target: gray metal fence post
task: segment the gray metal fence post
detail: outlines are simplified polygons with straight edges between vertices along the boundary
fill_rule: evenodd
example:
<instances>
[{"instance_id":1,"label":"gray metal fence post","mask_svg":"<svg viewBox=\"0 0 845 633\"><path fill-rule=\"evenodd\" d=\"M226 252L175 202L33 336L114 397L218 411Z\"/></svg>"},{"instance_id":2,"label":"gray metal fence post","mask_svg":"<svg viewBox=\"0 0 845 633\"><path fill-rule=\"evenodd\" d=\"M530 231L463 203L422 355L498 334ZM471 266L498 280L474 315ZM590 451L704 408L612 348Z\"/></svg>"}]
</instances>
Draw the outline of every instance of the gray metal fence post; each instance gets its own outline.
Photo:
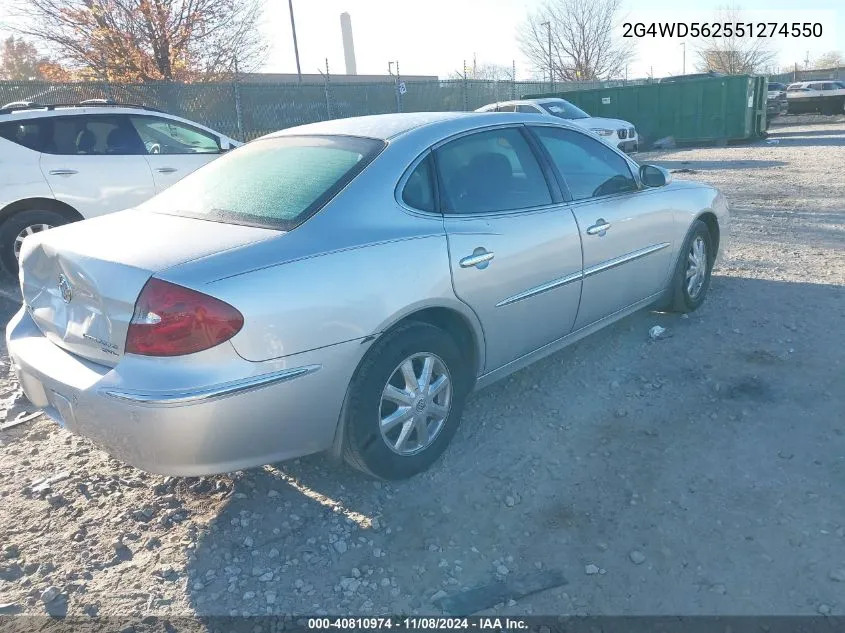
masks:
<instances>
[{"instance_id":1,"label":"gray metal fence post","mask_svg":"<svg viewBox=\"0 0 845 633\"><path fill-rule=\"evenodd\" d=\"M397 112L402 113L401 90L400 92L401 78L399 68L399 63L397 59L396 64L396 85L395 83L396 90Z\"/></svg>"},{"instance_id":2,"label":"gray metal fence post","mask_svg":"<svg viewBox=\"0 0 845 633\"><path fill-rule=\"evenodd\" d=\"M327 119L331 119L332 115L330 99L330 77L328 57L326 59L325 92L325 96L327 112Z\"/></svg>"},{"instance_id":3,"label":"gray metal fence post","mask_svg":"<svg viewBox=\"0 0 845 633\"><path fill-rule=\"evenodd\" d=\"M463 71L463 82L462 86L463 90L463 110L468 112L468 90L467 73L467 69L466 60L464 60Z\"/></svg>"},{"instance_id":4,"label":"gray metal fence post","mask_svg":"<svg viewBox=\"0 0 845 633\"><path fill-rule=\"evenodd\" d=\"M244 141L246 140L243 133L242 109L241 102L241 95L239 81L236 79L233 85L234 93L235 105L236 123L239 140Z\"/></svg>"},{"instance_id":5,"label":"gray metal fence post","mask_svg":"<svg viewBox=\"0 0 845 633\"><path fill-rule=\"evenodd\" d=\"M236 124L239 137L239 140L244 141L246 140L243 133L242 109L241 102L241 96L239 78L239 73L237 57L234 62L235 66L235 72L233 86L235 104Z\"/></svg>"}]
</instances>

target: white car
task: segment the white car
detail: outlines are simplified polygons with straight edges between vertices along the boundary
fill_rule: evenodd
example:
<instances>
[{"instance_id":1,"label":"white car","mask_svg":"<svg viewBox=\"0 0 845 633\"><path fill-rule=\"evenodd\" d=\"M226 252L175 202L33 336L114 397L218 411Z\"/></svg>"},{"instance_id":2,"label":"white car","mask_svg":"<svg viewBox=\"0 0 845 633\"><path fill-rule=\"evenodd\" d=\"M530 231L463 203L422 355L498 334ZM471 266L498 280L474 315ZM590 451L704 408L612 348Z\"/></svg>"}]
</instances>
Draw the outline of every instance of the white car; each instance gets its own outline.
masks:
<instances>
[{"instance_id":1,"label":"white car","mask_svg":"<svg viewBox=\"0 0 845 633\"><path fill-rule=\"evenodd\" d=\"M638 135L633 124L623 120L598 117L593 117L568 101L560 98L544 98L542 99L528 99L500 102L486 105L476 110L476 112L511 112L538 113L555 116L569 121L582 128L592 131L608 143L627 153L632 153L638 151Z\"/></svg>"},{"instance_id":2,"label":"white car","mask_svg":"<svg viewBox=\"0 0 845 633\"><path fill-rule=\"evenodd\" d=\"M56 226L136 206L226 151L241 144L237 141L199 124L148 107L119 105L100 100L73 105L40 105L28 103L9 104L0 109L0 260L7 271L16 275L21 244L27 236Z\"/></svg>"},{"instance_id":3,"label":"white car","mask_svg":"<svg viewBox=\"0 0 845 633\"><path fill-rule=\"evenodd\" d=\"M845 95L845 82L834 80L825 80L821 81L799 82L790 84L786 89L788 98L803 98L812 97L841 96Z\"/></svg>"}]
</instances>

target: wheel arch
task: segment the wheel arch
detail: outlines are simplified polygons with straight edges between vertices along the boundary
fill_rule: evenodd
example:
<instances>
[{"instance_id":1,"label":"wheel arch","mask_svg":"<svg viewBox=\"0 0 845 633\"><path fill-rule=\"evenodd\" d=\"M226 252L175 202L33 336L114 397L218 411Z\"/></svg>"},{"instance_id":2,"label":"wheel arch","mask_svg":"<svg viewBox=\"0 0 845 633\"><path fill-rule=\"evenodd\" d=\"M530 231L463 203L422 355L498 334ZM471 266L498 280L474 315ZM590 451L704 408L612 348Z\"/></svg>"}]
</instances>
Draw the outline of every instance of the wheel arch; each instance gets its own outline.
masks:
<instances>
[{"instance_id":1,"label":"wheel arch","mask_svg":"<svg viewBox=\"0 0 845 633\"><path fill-rule=\"evenodd\" d=\"M714 250L712 258L715 261L719 252L720 242L720 228L717 215L713 211L708 209L697 215L693 223L698 220L700 220L706 224L710 233L713 243L713 250Z\"/></svg>"},{"instance_id":2,"label":"wheel arch","mask_svg":"<svg viewBox=\"0 0 845 633\"><path fill-rule=\"evenodd\" d=\"M52 198L40 197L32 197L15 201L0 209L0 223L21 212L31 210L45 210L57 212L67 218L69 222L73 222L85 219L78 211L71 206L65 203Z\"/></svg>"},{"instance_id":3,"label":"wheel arch","mask_svg":"<svg viewBox=\"0 0 845 633\"><path fill-rule=\"evenodd\" d=\"M459 309L443 305L429 305L416 307L395 317L379 330L378 334L371 335L362 340L368 347L378 338L400 326L410 322L423 322L441 328L452 336L463 354L469 355L473 389L480 370L484 365L484 335L479 322ZM366 350L360 358L347 388L336 428L334 440L330 452L333 457L342 460L347 405L349 398L349 389L354 382L367 355Z\"/></svg>"}]
</instances>

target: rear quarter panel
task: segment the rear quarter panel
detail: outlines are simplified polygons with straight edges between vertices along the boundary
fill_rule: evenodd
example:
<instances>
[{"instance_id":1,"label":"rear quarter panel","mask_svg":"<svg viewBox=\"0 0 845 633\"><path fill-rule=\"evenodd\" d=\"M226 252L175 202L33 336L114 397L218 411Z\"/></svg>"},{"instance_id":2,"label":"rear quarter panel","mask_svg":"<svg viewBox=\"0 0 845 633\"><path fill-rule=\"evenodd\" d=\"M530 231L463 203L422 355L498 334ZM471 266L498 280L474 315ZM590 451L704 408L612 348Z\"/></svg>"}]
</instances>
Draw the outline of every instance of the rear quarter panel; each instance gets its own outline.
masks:
<instances>
[{"instance_id":1,"label":"rear quarter panel","mask_svg":"<svg viewBox=\"0 0 845 633\"><path fill-rule=\"evenodd\" d=\"M453 295L448 265L445 236L431 234L417 237L362 246L297 260L215 282L207 288L212 294L237 307L244 315L244 328L231 342L241 356L250 361L264 361L377 334L411 312L428 307L449 307L463 311L464 307Z\"/></svg>"}]
</instances>

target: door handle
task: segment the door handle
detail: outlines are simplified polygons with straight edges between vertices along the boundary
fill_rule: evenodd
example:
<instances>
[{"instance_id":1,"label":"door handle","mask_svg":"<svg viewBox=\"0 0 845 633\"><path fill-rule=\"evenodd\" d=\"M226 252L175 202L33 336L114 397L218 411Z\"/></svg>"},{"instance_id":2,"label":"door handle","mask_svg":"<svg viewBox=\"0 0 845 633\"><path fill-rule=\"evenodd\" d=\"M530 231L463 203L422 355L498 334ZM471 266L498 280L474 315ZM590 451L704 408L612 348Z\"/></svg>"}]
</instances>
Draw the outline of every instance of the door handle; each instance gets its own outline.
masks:
<instances>
[{"instance_id":1,"label":"door handle","mask_svg":"<svg viewBox=\"0 0 845 633\"><path fill-rule=\"evenodd\" d=\"M588 235L593 235L604 236L606 232L611 226L611 224L602 218L599 218L594 225L588 227L586 231Z\"/></svg>"},{"instance_id":2,"label":"door handle","mask_svg":"<svg viewBox=\"0 0 845 633\"><path fill-rule=\"evenodd\" d=\"M177 168L169 167L161 167L156 169L157 172L164 174L174 173L174 172L178 171Z\"/></svg>"},{"instance_id":3,"label":"door handle","mask_svg":"<svg viewBox=\"0 0 845 633\"><path fill-rule=\"evenodd\" d=\"M460 266L464 268L475 267L482 269L486 268L494 257L494 253L487 251L484 247L479 247L473 250L472 255L462 258L459 262Z\"/></svg>"},{"instance_id":4,"label":"door handle","mask_svg":"<svg viewBox=\"0 0 845 633\"><path fill-rule=\"evenodd\" d=\"M73 175L78 173L78 171L73 169L56 169L48 171L51 175L62 176L68 176Z\"/></svg>"}]
</instances>

